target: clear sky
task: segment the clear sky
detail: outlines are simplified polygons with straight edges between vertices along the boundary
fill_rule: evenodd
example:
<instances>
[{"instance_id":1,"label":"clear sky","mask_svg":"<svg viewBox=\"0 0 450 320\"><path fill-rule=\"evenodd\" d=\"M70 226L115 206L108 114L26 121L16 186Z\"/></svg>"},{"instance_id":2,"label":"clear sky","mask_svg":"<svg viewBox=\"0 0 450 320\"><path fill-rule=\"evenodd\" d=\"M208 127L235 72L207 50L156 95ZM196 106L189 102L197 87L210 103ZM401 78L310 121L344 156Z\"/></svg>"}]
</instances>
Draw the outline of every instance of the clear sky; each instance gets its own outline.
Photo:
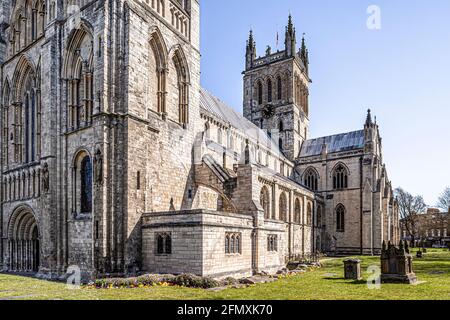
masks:
<instances>
[{"instance_id":1,"label":"clear sky","mask_svg":"<svg viewBox=\"0 0 450 320\"><path fill-rule=\"evenodd\" d=\"M305 32L310 55L310 75L313 81L310 91L310 104L311 136L315 137L362 129L367 109L371 108L376 116L383 139L383 153L389 176L395 187L400 186L412 193L423 195L428 205L435 205L438 196L446 186L450 186L450 0L444 0L313 0L229 0L225 1L201 0L201 19L202 85L238 111L242 112L242 76L245 60L245 44L249 29L253 28L259 56L263 55L268 44L276 51L276 34L279 33L279 50L284 48L284 30L289 12L292 13L297 32L298 43ZM367 10L370 5L376 5L380 8L381 30L372 30L367 27L368 14Z\"/></svg>"}]
</instances>

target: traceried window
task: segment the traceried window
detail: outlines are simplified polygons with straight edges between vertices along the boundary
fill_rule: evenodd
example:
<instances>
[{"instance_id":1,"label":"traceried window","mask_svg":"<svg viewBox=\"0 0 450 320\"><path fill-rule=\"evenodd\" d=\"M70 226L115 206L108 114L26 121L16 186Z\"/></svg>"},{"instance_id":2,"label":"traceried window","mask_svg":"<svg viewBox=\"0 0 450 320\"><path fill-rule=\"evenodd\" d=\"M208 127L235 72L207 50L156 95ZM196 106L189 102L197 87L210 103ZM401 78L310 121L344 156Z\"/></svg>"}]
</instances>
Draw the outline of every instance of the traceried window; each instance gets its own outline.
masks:
<instances>
[{"instance_id":1,"label":"traceried window","mask_svg":"<svg viewBox=\"0 0 450 320\"><path fill-rule=\"evenodd\" d=\"M342 189L346 189L348 186L348 173L346 168L341 164L340 164L334 169L333 174L333 189L337 190Z\"/></svg>"},{"instance_id":2,"label":"traceried window","mask_svg":"<svg viewBox=\"0 0 450 320\"><path fill-rule=\"evenodd\" d=\"M304 176L304 185L311 190L316 191L318 190L318 177L319 179L317 172L312 168L308 168L305 173Z\"/></svg>"},{"instance_id":3,"label":"traceried window","mask_svg":"<svg viewBox=\"0 0 450 320\"><path fill-rule=\"evenodd\" d=\"M267 240L267 251L270 252L274 252L278 251L278 236L276 235L268 235Z\"/></svg>"},{"instance_id":4,"label":"traceried window","mask_svg":"<svg viewBox=\"0 0 450 320\"><path fill-rule=\"evenodd\" d=\"M230 255L233 254L241 254L242 252L242 237L241 233L226 233L225 236L225 253Z\"/></svg>"},{"instance_id":5,"label":"traceried window","mask_svg":"<svg viewBox=\"0 0 450 320\"><path fill-rule=\"evenodd\" d=\"M336 208L336 231L339 232L344 232L345 230L345 207L341 204L339 204Z\"/></svg>"},{"instance_id":6,"label":"traceried window","mask_svg":"<svg viewBox=\"0 0 450 320\"><path fill-rule=\"evenodd\" d=\"M268 189L265 185L261 190L260 195L260 203L263 209L264 209L264 213L265 219L270 219L271 215L270 214L270 194Z\"/></svg>"},{"instance_id":7,"label":"traceried window","mask_svg":"<svg viewBox=\"0 0 450 320\"><path fill-rule=\"evenodd\" d=\"M154 236L156 236L156 254L161 255L167 255L172 254L172 237L171 233L158 233Z\"/></svg>"},{"instance_id":8,"label":"traceried window","mask_svg":"<svg viewBox=\"0 0 450 320\"><path fill-rule=\"evenodd\" d=\"M93 66L93 40L91 35L86 27L82 26L74 31L70 41L68 43L67 52L64 63L64 76L67 80L66 85L68 96L68 126L69 130L74 130L91 125L94 105L94 90L93 85L94 81Z\"/></svg>"}]
</instances>

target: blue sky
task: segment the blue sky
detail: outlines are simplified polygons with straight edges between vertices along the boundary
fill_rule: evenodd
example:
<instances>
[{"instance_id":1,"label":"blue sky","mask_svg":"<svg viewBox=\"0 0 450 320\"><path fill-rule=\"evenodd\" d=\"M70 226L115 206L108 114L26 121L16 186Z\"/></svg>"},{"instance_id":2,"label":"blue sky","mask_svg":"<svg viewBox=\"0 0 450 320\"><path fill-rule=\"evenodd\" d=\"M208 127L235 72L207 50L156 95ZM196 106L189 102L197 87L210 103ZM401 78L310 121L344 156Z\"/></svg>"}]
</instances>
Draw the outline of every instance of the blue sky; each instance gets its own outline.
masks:
<instances>
[{"instance_id":1,"label":"blue sky","mask_svg":"<svg viewBox=\"0 0 450 320\"><path fill-rule=\"evenodd\" d=\"M438 196L450 182L450 0L413 1L401 0L315 0L229 0L225 1L201 0L201 19L202 85L238 111L242 111L242 72L244 67L245 45L249 29L253 28L259 55L263 55L268 44L276 51L276 33L280 34L279 49L284 49L284 29L290 11L293 17L299 43L302 33L305 33L310 54L310 75L313 80L310 95L311 136L315 137L360 129L364 122L367 108L371 108L378 121L383 139L384 161L387 165L389 177L393 182L395 187L400 186L412 193L423 195L428 205L435 205ZM369 30L366 23L369 16L367 9L371 4L380 7L381 30Z\"/></svg>"}]
</instances>

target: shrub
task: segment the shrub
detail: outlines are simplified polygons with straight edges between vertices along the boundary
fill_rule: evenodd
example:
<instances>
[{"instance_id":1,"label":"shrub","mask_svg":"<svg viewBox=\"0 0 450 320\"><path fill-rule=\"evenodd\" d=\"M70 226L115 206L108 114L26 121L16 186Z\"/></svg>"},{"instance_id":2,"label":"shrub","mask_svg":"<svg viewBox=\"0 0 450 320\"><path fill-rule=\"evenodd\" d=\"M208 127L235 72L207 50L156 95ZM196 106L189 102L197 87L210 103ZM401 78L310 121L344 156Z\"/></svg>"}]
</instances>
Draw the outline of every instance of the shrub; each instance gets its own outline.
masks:
<instances>
[{"instance_id":1,"label":"shrub","mask_svg":"<svg viewBox=\"0 0 450 320\"><path fill-rule=\"evenodd\" d=\"M205 278L190 274L184 274L179 276L167 275L143 275L138 277L124 278L108 278L95 280L93 284L97 289L116 288L133 288L145 286L150 286L162 283L176 285L193 288L204 288L204 289L217 287L220 285L219 282L211 278Z\"/></svg>"},{"instance_id":2,"label":"shrub","mask_svg":"<svg viewBox=\"0 0 450 320\"><path fill-rule=\"evenodd\" d=\"M174 280L174 284L185 287L196 288L204 288L204 289L217 287L220 285L219 282L211 278L204 277L200 277L192 274L184 274L177 276Z\"/></svg>"}]
</instances>

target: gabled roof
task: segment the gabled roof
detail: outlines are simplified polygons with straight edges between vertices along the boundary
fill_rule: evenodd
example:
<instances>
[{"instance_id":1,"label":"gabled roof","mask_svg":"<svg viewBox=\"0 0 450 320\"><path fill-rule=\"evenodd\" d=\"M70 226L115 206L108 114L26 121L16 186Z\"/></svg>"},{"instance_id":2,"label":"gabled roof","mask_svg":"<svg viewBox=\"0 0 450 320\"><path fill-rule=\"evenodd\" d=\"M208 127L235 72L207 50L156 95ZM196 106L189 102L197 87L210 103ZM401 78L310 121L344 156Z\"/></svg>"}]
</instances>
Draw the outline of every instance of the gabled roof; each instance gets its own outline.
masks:
<instances>
[{"instance_id":1,"label":"gabled roof","mask_svg":"<svg viewBox=\"0 0 450 320\"><path fill-rule=\"evenodd\" d=\"M365 133L364 130L350 132L334 135L313 139L308 140L304 142L300 153L300 157L306 157L319 155L321 154L323 145L326 144L328 153L340 152L353 150L360 149L364 148Z\"/></svg>"},{"instance_id":2,"label":"gabled roof","mask_svg":"<svg viewBox=\"0 0 450 320\"><path fill-rule=\"evenodd\" d=\"M233 127L239 130L250 138L268 147L272 145L273 148L274 145L266 133L261 129L248 120L242 115L234 110L219 99L210 93L206 89L202 88L200 90L200 104L201 108L214 115L226 123L228 123Z\"/></svg>"}]
</instances>

